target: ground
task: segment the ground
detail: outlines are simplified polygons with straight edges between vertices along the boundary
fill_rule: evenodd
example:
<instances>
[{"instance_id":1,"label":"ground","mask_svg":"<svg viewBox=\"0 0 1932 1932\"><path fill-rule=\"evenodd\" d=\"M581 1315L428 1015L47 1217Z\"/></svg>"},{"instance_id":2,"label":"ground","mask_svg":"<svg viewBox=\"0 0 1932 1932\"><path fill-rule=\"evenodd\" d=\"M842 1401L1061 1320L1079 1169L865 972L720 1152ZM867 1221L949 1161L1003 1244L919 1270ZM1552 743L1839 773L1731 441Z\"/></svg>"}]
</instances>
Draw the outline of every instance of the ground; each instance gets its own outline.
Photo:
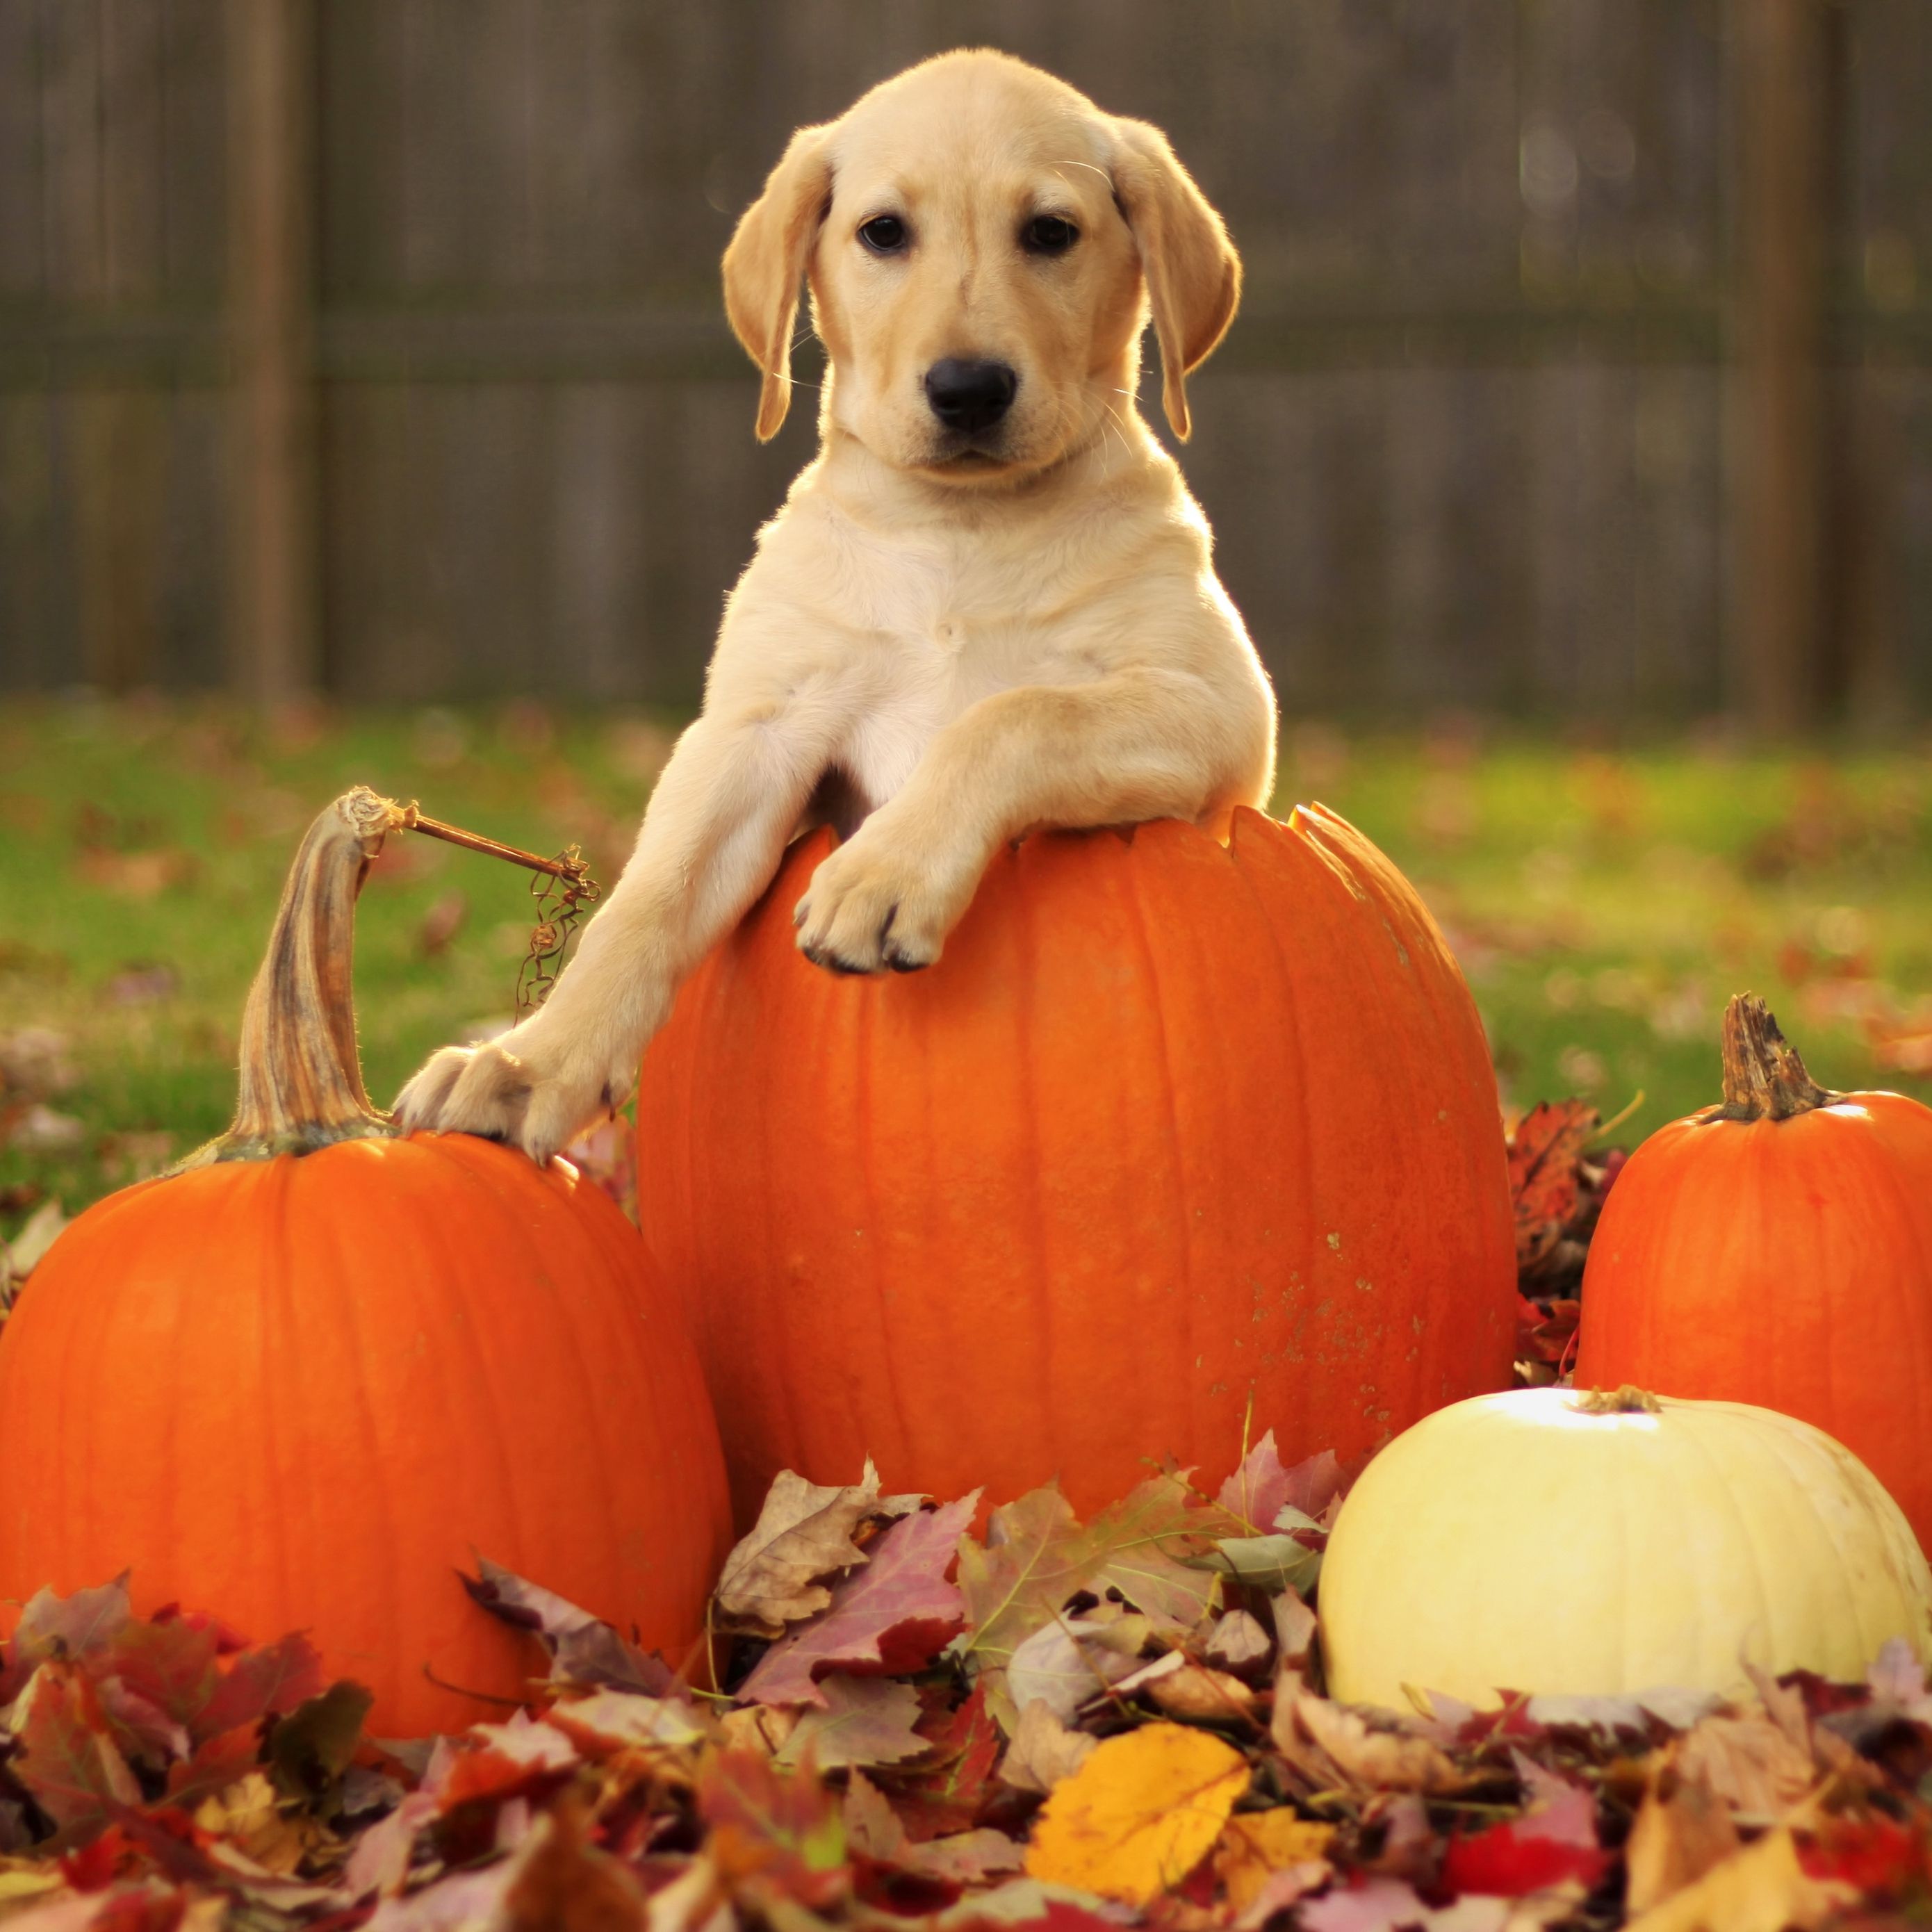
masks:
<instances>
[{"instance_id":1,"label":"ground","mask_svg":"<svg viewBox=\"0 0 1932 1932\"><path fill-rule=\"evenodd\" d=\"M1630 1140L1716 1096L1716 1021L1726 995L1747 988L1766 994L1827 1084L1900 1086L1932 1099L1932 763L1921 749L1763 753L1713 735L1594 747L1460 723L1400 735L1304 724L1286 734L1277 808L1317 796L1382 844L1422 889L1465 966L1488 1028L1507 1103L1585 1093ZM548 854L579 840L606 884L619 871L640 808L680 721L645 713L552 716L537 708L305 715L264 725L214 706L11 702L0 716L0 1238L50 1196L70 1211L220 1130L232 1103L235 1027L290 856L307 820L332 796L358 780L464 826ZM394 840L362 902L356 993L369 1089L382 1102L435 1044L508 1017L533 914L523 874L417 837Z\"/></svg>"}]
</instances>

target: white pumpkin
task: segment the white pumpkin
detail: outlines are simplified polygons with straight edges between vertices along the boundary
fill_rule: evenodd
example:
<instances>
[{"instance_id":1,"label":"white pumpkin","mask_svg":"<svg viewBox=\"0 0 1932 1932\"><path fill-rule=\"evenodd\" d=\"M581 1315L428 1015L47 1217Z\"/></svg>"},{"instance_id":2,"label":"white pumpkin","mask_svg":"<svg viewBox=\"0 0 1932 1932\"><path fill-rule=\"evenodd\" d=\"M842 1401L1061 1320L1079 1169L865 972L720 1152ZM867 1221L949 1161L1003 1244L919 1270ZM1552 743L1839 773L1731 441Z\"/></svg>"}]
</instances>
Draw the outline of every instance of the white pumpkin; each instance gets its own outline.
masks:
<instances>
[{"instance_id":1,"label":"white pumpkin","mask_svg":"<svg viewBox=\"0 0 1932 1932\"><path fill-rule=\"evenodd\" d=\"M1343 1701L1408 1708L1407 1686L1493 1707L1503 1692L1610 1696L1672 1686L1730 1696L1745 1689L1744 1660L1774 1674L1802 1666L1836 1680L1858 1680L1887 1640L1904 1637L1922 1659L1932 1654L1932 1574L1900 1508L1857 1457L1810 1424L1749 1405L1546 1388L1475 1397L1437 1412L1405 1432L1376 1456L1341 1508L1319 1577L1319 1621L1331 1694Z\"/></svg>"}]
</instances>

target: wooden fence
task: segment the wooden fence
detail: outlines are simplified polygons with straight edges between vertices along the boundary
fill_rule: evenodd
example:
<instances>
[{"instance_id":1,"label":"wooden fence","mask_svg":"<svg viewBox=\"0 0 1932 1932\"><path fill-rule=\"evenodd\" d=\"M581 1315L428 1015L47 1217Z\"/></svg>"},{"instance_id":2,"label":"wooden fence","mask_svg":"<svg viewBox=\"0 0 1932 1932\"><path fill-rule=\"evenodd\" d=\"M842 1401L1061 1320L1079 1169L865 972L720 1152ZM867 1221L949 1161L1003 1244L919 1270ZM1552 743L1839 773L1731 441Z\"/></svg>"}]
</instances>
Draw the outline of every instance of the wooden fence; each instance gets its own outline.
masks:
<instances>
[{"instance_id":1,"label":"wooden fence","mask_svg":"<svg viewBox=\"0 0 1932 1932\"><path fill-rule=\"evenodd\" d=\"M1456 704L1607 717L1748 710L1771 724L1932 706L1932 14L1928 0L0 0L0 688L158 686L426 700L528 691L590 700L692 700L726 589L811 441L808 410L767 450L752 439L755 380L722 321L716 259L787 134L927 51L997 44L1057 70L1110 107L1160 121L1230 221L1250 272L1244 313L1194 389L1197 428L1185 466L1216 525L1222 569L1292 707L1410 711Z\"/></svg>"}]
</instances>

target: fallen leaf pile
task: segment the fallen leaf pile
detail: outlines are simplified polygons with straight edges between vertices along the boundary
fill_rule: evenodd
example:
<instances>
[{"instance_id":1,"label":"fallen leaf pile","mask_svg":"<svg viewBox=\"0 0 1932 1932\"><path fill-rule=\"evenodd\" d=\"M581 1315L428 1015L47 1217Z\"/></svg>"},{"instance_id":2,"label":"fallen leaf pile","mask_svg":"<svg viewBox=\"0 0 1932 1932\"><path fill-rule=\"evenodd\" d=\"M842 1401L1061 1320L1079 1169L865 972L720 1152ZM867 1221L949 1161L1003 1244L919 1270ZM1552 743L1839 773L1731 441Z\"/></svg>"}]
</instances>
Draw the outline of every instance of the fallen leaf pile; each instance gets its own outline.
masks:
<instances>
[{"instance_id":1,"label":"fallen leaf pile","mask_svg":"<svg viewBox=\"0 0 1932 1932\"><path fill-rule=\"evenodd\" d=\"M1323 1696L1311 1594L1345 1472L1329 1455L1286 1468L1268 1436L1213 1492L1168 1471L1084 1525L1052 1487L996 1508L882 1493L873 1472L841 1488L782 1475L722 1575L711 1612L712 1691L691 1684L582 1609L490 1563L464 1582L478 1607L538 1637L550 1664L524 1711L434 1741L374 1740L361 1735L368 1699L352 1684L327 1685L304 1637L252 1647L206 1616L130 1613L126 1580L26 1604L0 1650L0 1922L8 1932L811 1932L919 1920L937 1932L1100 1932L1130 1927L1239 1932L1493 1932L1541 1926L1715 1932L1924 1922L1932 1905L1932 1698L1916 1660L1894 1646L1856 1687L1792 1676L1736 1706L1669 1693L1638 1700L1515 1698L1487 1712L1424 1694L1406 1714L1345 1708Z\"/></svg>"}]
</instances>

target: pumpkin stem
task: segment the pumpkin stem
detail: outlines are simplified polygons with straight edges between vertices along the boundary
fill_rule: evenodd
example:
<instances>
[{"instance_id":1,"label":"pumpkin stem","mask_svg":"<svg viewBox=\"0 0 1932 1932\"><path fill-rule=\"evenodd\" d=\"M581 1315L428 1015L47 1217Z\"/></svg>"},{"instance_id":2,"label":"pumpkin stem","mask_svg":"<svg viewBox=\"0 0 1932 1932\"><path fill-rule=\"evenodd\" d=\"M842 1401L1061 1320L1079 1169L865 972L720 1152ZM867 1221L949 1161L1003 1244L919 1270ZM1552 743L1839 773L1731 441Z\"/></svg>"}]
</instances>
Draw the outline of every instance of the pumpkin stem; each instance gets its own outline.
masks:
<instances>
[{"instance_id":1,"label":"pumpkin stem","mask_svg":"<svg viewBox=\"0 0 1932 1932\"><path fill-rule=\"evenodd\" d=\"M1571 1406L1582 1412L1593 1414L1640 1413L1660 1414L1661 1405L1656 1395L1627 1383L1611 1391L1595 1388L1579 1396Z\"/></svg>"},{"instance_id":2,"label":"pumpkin stem","mask_svg":"<svg viewBox=\"0 0 1932 1932\"><path fill-rule=\"evenodd\" d=\"M360 785L336 800L316 818L303 840L284 886L266 953L251 988L242 1018L237 1108L230 1131L185 1159L178 1168L310 1151L340 1141L393 1135L391 1120L370 1103L361 1076L352 998L354 905L369 864L380 850L386 833L403 824L403 808Z\"/></svg>"},{"instance_id":3,"label":"pumpkin stem","mask_svg":"<svg viewBox=\"0 0 1932 1932\"><path fill-rule=\"evenodd\" d=\"M1822 1087L1810 1078L1797 1050L1787 1042L1764 1001L1756 995L1746 994L1733 996L1724 1015L1722 1032L1723 1103L1703 1118L1747 1122L1763 1119L1782 1120L1832 1105L1843 1096Z\"/></svg>"}]
</instances>

